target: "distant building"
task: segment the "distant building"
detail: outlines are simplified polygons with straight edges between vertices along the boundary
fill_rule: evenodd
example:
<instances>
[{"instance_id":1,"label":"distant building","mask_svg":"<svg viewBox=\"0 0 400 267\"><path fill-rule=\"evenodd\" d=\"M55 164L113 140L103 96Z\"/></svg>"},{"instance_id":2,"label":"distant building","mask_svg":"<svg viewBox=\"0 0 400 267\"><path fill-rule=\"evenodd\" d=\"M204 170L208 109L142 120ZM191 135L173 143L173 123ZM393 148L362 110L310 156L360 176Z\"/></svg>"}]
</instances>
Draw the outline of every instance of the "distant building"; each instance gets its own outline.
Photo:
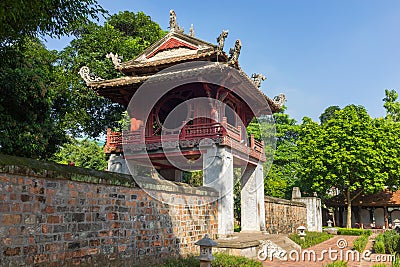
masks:
<instances>
[{"instance_id":1,"label":"distant building","mask_svg":"<svg viewBox=\"0 0 400 267\"><path fill-rule=\"evenodd\" d=\"M352 201L352 227L384 229L394 228L394 222L396 219L400 220L400 190L393 192L386 190L375 194L368 195L362 194ZM325 201L325 205L331 212L336 226L345 226L347 217L347 205L344 201L344 199L340 194L331 199ZM326 214L324 217L328 217Z\"/></svg>"}]
</instances>

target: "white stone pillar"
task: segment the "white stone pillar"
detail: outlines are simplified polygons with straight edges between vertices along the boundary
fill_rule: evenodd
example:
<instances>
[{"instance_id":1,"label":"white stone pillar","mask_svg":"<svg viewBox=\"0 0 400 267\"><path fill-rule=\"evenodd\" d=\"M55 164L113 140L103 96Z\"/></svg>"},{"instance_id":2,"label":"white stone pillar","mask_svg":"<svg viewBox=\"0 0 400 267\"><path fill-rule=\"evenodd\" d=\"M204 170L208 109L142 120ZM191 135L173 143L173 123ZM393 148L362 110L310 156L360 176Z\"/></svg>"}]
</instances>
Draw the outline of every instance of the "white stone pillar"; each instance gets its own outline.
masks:
<instances>
[{"instance_id":1,"label":"white stone pillar","mask_svg":"<svg viewBox=\"0 0 400 267\"><path fill-rule=\"evenodd\" d=\"M108 161L108 171L113 172L125 174L130 174L130 173L125 160L122 155L111 154Z\"/></svg>"},{"instance_id":2,"label":"white stone pillar","mask_svg":"<svg viewBox=\"0 0 400 267\"><path fill-rule=\"evenodd\" d=\"M263 167L261 163L256 166L248 165L244 171L243 171L241 183L242 184L241 195L241 231L248 232L252 232L256 231L265 230L265 216L264 193L264 186Z\"/></svg>"},{"instance_id":3,"label":"white stone pillar","mask_svg":"<svg viewBox=\"0 0 400 267\"><path fill-rule=\"evenodd\" d=\"M264 184L264 177L263 164L259 163L256 169L255 176L256 174L257 194L257 205L259 222L260 230L262 231L266 231L265 213Z\"/></svg>"},{"instance_id":4,"label":"white stone pillar","mask_svg":"<svg viewBox=\"0 0 400 267\"><path fill-rule=\"evenodd\" d=\"M203 185L209 187L216 189L219 193L220 197L218 201L218 234L221 236L225 236L234 232L234 209L233 186L234 181L233 172L233 156L229 148L217 146L207 150L207 153L203 154Z\"/></svg>"},{"instance_id":5,"label":"white stone pillar","mask_svg":"<svg viewBox=\"0 0 400 267\"><path fill-rule=\"evenodd\" d=\"M294 187L292 191L292 201L296 201L301 202L306 204L307 216L307 230L310 231L322 232L322 210L321 199L316 197L302 197L301 194L300 190L298 187Z\"/></svg>"}]
</instances>

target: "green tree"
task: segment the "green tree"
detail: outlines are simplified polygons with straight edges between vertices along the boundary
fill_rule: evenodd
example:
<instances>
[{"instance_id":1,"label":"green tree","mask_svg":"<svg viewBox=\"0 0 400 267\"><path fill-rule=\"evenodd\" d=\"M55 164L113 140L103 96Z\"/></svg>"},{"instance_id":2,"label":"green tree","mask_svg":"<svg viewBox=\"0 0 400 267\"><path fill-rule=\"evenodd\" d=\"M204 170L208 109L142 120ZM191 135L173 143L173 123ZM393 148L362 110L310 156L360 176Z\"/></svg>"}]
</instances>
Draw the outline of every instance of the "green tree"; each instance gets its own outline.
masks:
<instances>
[{"instance_id":1,"label":"green tree","mask_svg":"<svg viewBox=\"0 0 400 267\"><path fill-rule=\"evenodd\" d=\"M384 103L384 107L386 110L386 119L389 119L399 123L400 120L400 102L396 99L398 99L398 93L394 90L390 90L386 89L385 92L385 98L383 99Z\"/></svg>"},{"instance_id":2,"label":"green tree","mask_svg":"<svg viewBox=\"0 0 400 267\"><path fill-rule=\"evenodd\" d=\"M301 166L299 173L304 186L308 186L308 189L319 193L327 198L332 189L339 189L347 204L347 220L346 227L351 227L351 203L361 193L369 194L382 190L387 184L396 185L399 179L399 167L394 165L399 161L393 158L399 158L400 145L398 141L400 137L393 124L386 124L384 120L373 120L362 106L349 105L343 109L335 112L335 116L320 125L306 118L301 126L301 132L298 145L300 155L299 160Z\"/></svg>"},{"instance_id":3,"label":"green tree","mask_svg":"<svg viewBox=\"0 0 400 267\"><path fill-rule=\"evenodd\" d=\"M48 51L40 41L34 38L32 39L27 38L18 45L0 48L0 153L8 154L26 157L46 159L57 151L59 145L66 141L66 137L64 132L60 125L62 115L56 103L62 102L61 95L55 92L53 86L57 82L54 75L55 71L54 63L57 55L54 51Z\"/></svg>"},{"instance_id":4,"label":"green tree","mask_svg":"<svg viewBox=\"0 0 400 267\"><path fill-rule=\"evenodd\" d=\"M26 37L30 37L47 35L53 37L60 37L63 35L69 34L80 25L85 24L91 19L98 19L99 14L105 14L106 12L102 7L98 5L96 0L85 0L77 1L71 0L57 1L45 0L25 1L3 0L0 3L0 46L6 46L17 41L23 40Z\"/></svg>"},{"instance_id":5,"label":"green tree","mask_svg":"<svg viewBox=\"0 0 400 267\"><path fill-rule=\"evenodd\" d=\"M297 142L300 127L295 120L285 113L286 108L280 112L273 115L275 121L276 135L276 149L273 158L273 162L269 171L265 176L265 194L271 196L285 198L291 198L291 191L296 182L296 174L298 166L298 162L297 159L298 155L296 142Z\"/></svg>"},{"instance_id":6,"label":"green tree","mask_svg":"<svg viewBox=\"0 0 400 267\"><path fill-rule=\"evenodd\" d=\"M267 160L264 164L264 178L265 176L264 188L265 194L269 196L284 198L291 198L291 188L296 184L297 158L298 157L296 143L298 136L299 126L295 120L285 113L286 107L284 107L282 111L274 114L270 117L263 118L259 121L253 119L247 128L247 134L253 134L256 139L265 141L265 151Z\"/></svg>"},{"instance_id":7,"label":"green tree","mask_svg":"<svg viewBox=\"0 0 400 267\"><path fill-rule=\"evenodd\" d=\"M324 112L320 115L319 120L320 118L320 123L322 124L329 120L330 119L335 116L335 112L340 110L340 107L338 106L331 106L327 108L326 108Z\"/></svg>"},{"instance_id":8,"label":"green tree","mask_svg":"<svg viewBox=\"0 0 400 267\"><path fill-rule=\"evenodd\" d=\"M81 78L78 74L80 68L85 65L89 67L92 72L105 79L110 79L122 76L123 75L115 70L111 60L107 59L105 55L111 52L116 53L126 59L132 59L152 43L163 36L165 33L158 24L152 21L150 17L141 12L135 13L125 11L112 16L105 22L104 26L100 26L93 23L82 25L76 33L77 38L71 41L70 45L61 52L59 62L61 81L60 87L66 90L68 106L65 106L65 112L66 116L63 122L66 129L69 129L69 133L78 136L82 133L91 137L97 137L105 132L107 127L116 127L123 116L122 112L125 109L120 105L112 102L106 98L98 97L94 91L87 87Z\"/></svg>"},{"instance_id":9,"label":"green tree","mask_svg":"<svg viewBox=\"0 0 400 267\"><path fill-rule=\"evenodd\" d=\"M60 151L55 154L52 159L56 162L61 164L65 164L74 163L75 166L94 169L101 170L107 169L107 163L106 156L101 146L96 141L87 139L77 140L79 139L72 139L69 143L65 143L60 150Z\"/></svg>"},{"instance_id":10,"label":"green tree","mask_svg":"<svg viewBox=\"0 0 400 267\"><path fill-rule=\"evenodd\" d=\"M99 26L92 22L85 24L74 25L74 33L77 37L71 44L58 54L54 51L48 51L38 39L19 36L18 42L10 42L6 45L0 43L0 107L2 124L0 126L0 153L36 158L46 159L56 152L66 140L66 135L96 137L104 133L107 127L117 125L122 118L123 107L108 100L97 96L93 91L87 87L79 76L78 71L81 66L88 64L95 73L107 78L114 78L122 75L115 71L111 61L105 58L106 54L112 51L131 59L151 43L165 34L156 23L143 13L123 12L110 17L111 22L106 22L104 26ZM124 35L131 23L137 23L128 31L132 34L136 32L138 36ZM62 33L55 30L50 27L46 33L58 35ZM43 33L40 28L31 35ZM120 27L121 31L116 28Z\"/></svg>"}]
</instances>

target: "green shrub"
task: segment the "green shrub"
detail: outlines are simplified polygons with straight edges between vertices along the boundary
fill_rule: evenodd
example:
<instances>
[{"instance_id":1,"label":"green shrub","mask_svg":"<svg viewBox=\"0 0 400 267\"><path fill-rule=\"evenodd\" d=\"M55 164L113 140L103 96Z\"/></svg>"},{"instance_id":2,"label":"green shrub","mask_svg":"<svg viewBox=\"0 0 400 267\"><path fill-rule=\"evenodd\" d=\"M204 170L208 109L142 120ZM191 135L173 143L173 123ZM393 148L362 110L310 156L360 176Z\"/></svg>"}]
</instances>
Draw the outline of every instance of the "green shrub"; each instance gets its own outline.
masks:
<instances>
[{"instance_id":1,"label":"green shrub","mask_svg":"<svg viewBox=\"0 0 400 267\"><path fill-rule=\"evenodd\" d=\"M262 267L262 263L258 262L242 256L232 256L227 254L221 253L215 253L214 258L215 256L215 260L212 262L212 266L217 267Z\"/></svg>"},{"instance_id":2,"label":"green shrub","mask_svg":"<svg viewBox=\"0 0 400 267\"><path fill-rule=\"evenodd\" d=\"M384 238L383 234L378 234L375 238L375 242L384 242Z\"/></svg>"},{"instance_id":3,"label":"green shrub","mask_svg":"<svg viewBox=\"0 0 400 267\"><path fill-rule=\"evenodd\" d=\"M399 251L400 245L400 235L395 232L397 231L391 230L390 230L383 233L383 237L385 246L385 249L386 253L393 254Z\"/></svg>"},{"instance_id":4,"label":"green shrub","mask_svg":"<svg viewBox=\"0 0 400 267\"><path fill-rule=\"evenodd\" d=\"M361 236L354 240L353 245L355 250L356 250L361 253L364 251L368 241L369 237L366 235L361 235Z\"/></svg>"},{"instance_id":5,"label":"green shrub","mask_svg":"<svg viewBox=\"0 0 400 267\"><path fill-rule=\"evenodd\" d=\"M384 254L385 252L385 246L384 241L376 240L375 241L373 248L375 252L376 253L380 254Z\"/></svg>"},{"instance_id":6,"label":"green shrub","mask_svg":"<svg viewBox=\"0 0 400 267\"><path fill-rule=\"evenodd\" d=\"M392 267L400 267L400 255L397 254L399 253L395 253L394 255L395 257L392 263Z\"/></svg>"},{"instance_id":7,"label":"green shrub","mask_svg":"<svg viewBox=\"0 0 400 267\"><path fill-rule=\"evenodd\" d=\"M368 230L364 230L364 234L368 236L371 236L373 232L371 229L366 229Z\"/></svg>"},{"instance_id":8,"label":"green shrub","mask_svg":"<svg viewBox=\"0 0 400 267\"><path fill-rule=\"evenodd\" d=\"M390 231L387 231L382 234L377 235L375 239L374 249L376 253L381 253L381 254L385 253L392 254L392 255L400 251L400 235L395 232L397 231L392 230L388 230Z\"/></svg>"},{"instance_id":9,"label":"green shrub","mask_svg":"<svg viewBox=\"0 0 400 267\"><path fill-rule=\"evenodd\" d=\"M222 253L214 253L215 260L212 262L212 266L217 267L262 267L262 263L240 256L234 256ZM161 264L155 265L148 265L148 267L199 267L200 263L198 257L199 256L188 256L190 257L168 259Z\"/></svg>"},{"instance_id":10,"label":"green shrub","mask_svg":"<svg viewBox=\"0 0 400 267\"><path fill-rule=\"evenodd\" d=\"M323 266L327 267L346 267L348 266L347 262L343 261L336 261L331 263L330 263L326 265Z\"/></svg>"},{"instance_id":11,"label":"green shrub","mask_svg":"<svg viewBox=\"0 0 400 267\"><path fill-rule=\"evenodd\" d=\"M310 232L306 231L306 235L304 240L301 240L298 234L296 233L290 234L289 237L292 240L296 243L300 245L303 249L318 244L327 240L334 236L325 232Z\"/></svg>"},{"instance_id":12,"label":"green shrub","mask_svg":"<svg viewBox=\"0 0 400 267\"><path fill-rule=\"evenodd\" d=\"M154 265L148 265L148 267L192 267L199 267L200 265L200 263L198 257L194 256L187 256L189 257L181 258L173 258L165 260L162 264Z\"/></svg>"},{"instance_id":13,"label":"green shrub","mask_svg":"<svg viewBox=\"0 0 400 267\"><path fill-rule=\"evenodd\" d=\"M383 263L378 263L380 264L375 264L371 266L373 267L387 267L387 265Z\"/></svg>"},{"instance_id":14,"label":"green shrub","mask_svg":"<svg viewBox=\"0 0 400 267\"><path fill-rule=\"evenodd\" d=\"M347 235L358 236L365 235L370 236L372 234L372 230L369 229L367 230L355 228L338 228L338 234L341 235Z\"/></svg>"}]
</instances>

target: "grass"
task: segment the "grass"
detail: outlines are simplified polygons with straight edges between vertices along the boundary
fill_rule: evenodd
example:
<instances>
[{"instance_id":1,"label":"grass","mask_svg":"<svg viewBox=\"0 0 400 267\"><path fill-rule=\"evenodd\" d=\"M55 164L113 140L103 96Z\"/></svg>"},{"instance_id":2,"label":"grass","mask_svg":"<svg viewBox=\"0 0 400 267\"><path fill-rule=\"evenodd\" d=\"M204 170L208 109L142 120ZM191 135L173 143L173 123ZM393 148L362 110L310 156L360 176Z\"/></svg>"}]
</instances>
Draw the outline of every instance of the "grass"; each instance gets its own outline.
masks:
<instances>
[{"instance_id":1,"label":"grass","mask_svg":"<svg viewBox=\"0 0 400 267\"><path fill-rule=\"evenodd\" d=\"M262 267L262 263L240 256L234 256L223 253L214 253L215 260L211 263L213 267ZM155 265L149 265L146 267L199 267L200 263L198 257L199 256L190 256L183 258L177 258L169 259L165 261L161 264Z\"/></svg>"},{"instance_id":2,"label":"grass","mask_svg":"<svg viewBox=\"0 0 400 267\"><path fill-rule=\"evenodd\" d=\"M149 265L146 267L190 267L188 266L195 267L199 267L200 265L200 263L198 257L194 256L187 256L189 257L181 258L173 258L165 260L162 264L153 265Z\"/></svg>"},{"instance_id":3,"label":"grass","mask_svg":"<svg viewBox=\"0 0 400 267\"><path fill-rule=\"evenodd\" d=\"M330 263L326 265L323 266L325 267L346 267L348 266L347 262L343 261L336 261L331 263Z\"/></svg>"},{"instance_id":4,"label":"grass","mask_svg":"<svg viewBox=\"0 0 400 267\"><path fill-rule=\"evenodd\" d=\"M325 232L307 232L306 230L306 235L304 240L301 240L298 234L296 233L289 235L289 238L299 245L304 249L315 245L325 241L334 236Z\"/></svg>"}]
</instances>

